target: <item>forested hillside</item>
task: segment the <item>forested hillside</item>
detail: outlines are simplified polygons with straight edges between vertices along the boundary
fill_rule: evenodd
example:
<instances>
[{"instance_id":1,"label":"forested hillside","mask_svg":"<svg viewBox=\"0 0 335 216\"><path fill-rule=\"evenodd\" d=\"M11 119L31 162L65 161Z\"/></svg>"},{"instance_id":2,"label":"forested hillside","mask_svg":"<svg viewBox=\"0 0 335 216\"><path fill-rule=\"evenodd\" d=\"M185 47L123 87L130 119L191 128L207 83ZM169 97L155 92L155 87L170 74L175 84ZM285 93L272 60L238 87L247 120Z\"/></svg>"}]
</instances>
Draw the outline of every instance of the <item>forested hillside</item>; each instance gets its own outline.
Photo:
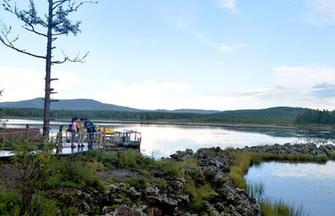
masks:
<instances>
[{"instance_id":1,"label":"forested hillside","mask_svg":"<svg viewBox=\"0 0 335 216\"><path fill-rule=\"evenodd\" d=\"M190 113L159 112L149 111L136 112L136 111L131 112L117 111L106 111L98 110L94 111L90 110L53 110L51 114L52 118L57 119L69 119L73 117L84 117L92 119L117 120L126 120L149 121L169 121L188 122L211 123L235 123L258 124L292 124L296 122L299 122L297 118L301 118L308 113L314 111L301 108L279 107L274 108L255 110L246 110L228 111L217 113L208 114ZM43 110L35 108L3 108L2 111L3 117L36 118L42 118Z\"/></svg>"}]
</instances>

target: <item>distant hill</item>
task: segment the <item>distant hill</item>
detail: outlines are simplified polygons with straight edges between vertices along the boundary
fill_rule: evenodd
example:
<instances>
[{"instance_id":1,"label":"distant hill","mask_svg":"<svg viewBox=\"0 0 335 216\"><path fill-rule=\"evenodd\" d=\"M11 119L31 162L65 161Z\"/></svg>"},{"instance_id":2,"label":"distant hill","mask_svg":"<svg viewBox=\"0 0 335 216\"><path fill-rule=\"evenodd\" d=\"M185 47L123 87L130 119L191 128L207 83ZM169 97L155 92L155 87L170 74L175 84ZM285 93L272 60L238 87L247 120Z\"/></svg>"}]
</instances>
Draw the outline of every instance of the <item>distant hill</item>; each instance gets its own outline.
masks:
<instances>
[{"instance_id":1,"label":"distant hill","mask_svg":"<svg viewBox=\"0 0 335 216\"><path fill-rule=\"evenodd\" d=\"M307 111L312 111L314 110L304 108L284 107L276 107L264 109L235 110L227 111L205 110L193 109L161 110L144 110L110 104L102 103L98 101L86 99L74 99L72 100L62 100L52 105L52 116L55 118L70 118L74 115L83 116L92 119L134 120L143 121L164 121L187 122L215 123L260 124L286 125L295 123L297 118ZM41 118L43 115L43 102L42 98L34 98L36 99L13 102L6 102L0 103L3 116L18 117L28 117Z\"/></svg>"},{"instance_id":2,"label":"distant hill","mask_svg":"<svg viewBox=\"0 0 335 216\"><path fill-rule=\"evenodd\" d=\"M305 108L285 107L271 107L273 108L260 109L240 110L224 111L219 113L213 114L217 119L224 119L227 121L242 122L248 123L255 122L262 123L260 122L267 123L276 123L278 124L290 122L293 123L298 115L310 109Z\"/></svg>"},{"instance_id":3,"label":"distant hill","mask_svg":"<svg viewBox=\"0 0 335 216\"><path fill-rule=\"evenodd\" d=\"M66 99L52 104L52 110L76 110L99 111L110 111L133 112L154 113L179 114L178 118L186 114L194 116L196 115L206 115L202 117L200 116L196 118L205 118L211 121L213 120L247 122L257 121L261 120L265 122L270 121L291 121L297 117L301 113L309 109L304 108L282 107L276 107L263 109L236 110L226 111L191 109L161 110L145 110L111 104L103 103L95 100L87 99ZM0 107L5 108L34 108L43 109L43 98L35 98L35 99L11 102L4 102L0 103Z\"/></svg>"},{"instance_id":4,"label":"distant hill","mask_svg":"<svg viewBox=\"0 0 335 216\"><path fill-rule=\"evenodd\" d=\"M100 110L109 111L127 111L129 112L140 111L142 110L138 109L127 107L110 104L103 103L95 100L87 99L70 99L66 100L61 100L58 102L52 103L52 109L59 110L97 110L102 111ZM36 99L18 101L12 102L4 102L0 103L0 107L9 108L38 108L43 109L43 103L44 103L42 98L34 98Z\"/></svg>"},{"instance_id":5,"label":"distant hill","mask_svg":"<svg viewBox=\"0 0 335 216\"><path fill-rule=\"evenodd\" d=\"M52 104L52 109L59 110L81 110L114 111L137 112L145 111L154 112L162 112L183 113L206 114L217 113L221 111L213 110L189 109L165 110L146 110L133 108L111 104L103 103L95 100L89 99L68 99L66 100L61 100L58 102ZM34 99L27 100L8 102L1 102L0 107L7 108L36 108L43 109L43 98L36 98Z\"/></svg>"},{"instance_id":6,"label":"distant hill","mask_svg":"<svg viewBox=\"0 0 335 216\"><path fill-rule=\"evenodd\" d=\"M217 114L220 115L235 117L246 117L250 116L257 117L279 117L277 118L286 117L295 117L302 112L309 110L311 110L307 108L291 107L271 107L273 108L259 109L252 109L240 110L236 110L224 111Z\"/></svg>"},{"instance_id":7,"label":"distant hill","mask_svg":"<svg viewBox=\"0 0 335 216\"><path fill-rule=\"evenodd\" d=\"M181 109L169 110L161 109L159 110L154 110L152 111L159 112L165 112L174 113L178 113L182 114L182 113L199 114L210 114L219 113L223 111L214 110L210 110L194 109Z\"/></svg>"}]
</instances>

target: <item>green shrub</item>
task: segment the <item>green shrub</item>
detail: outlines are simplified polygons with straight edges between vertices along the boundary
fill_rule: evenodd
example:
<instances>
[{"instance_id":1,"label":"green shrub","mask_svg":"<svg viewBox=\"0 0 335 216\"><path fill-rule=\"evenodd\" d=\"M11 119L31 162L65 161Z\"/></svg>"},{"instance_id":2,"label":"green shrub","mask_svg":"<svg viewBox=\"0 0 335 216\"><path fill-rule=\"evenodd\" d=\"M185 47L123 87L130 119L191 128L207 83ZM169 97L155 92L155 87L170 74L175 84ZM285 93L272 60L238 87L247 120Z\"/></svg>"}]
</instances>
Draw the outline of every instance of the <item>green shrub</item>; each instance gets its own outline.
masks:
<instances>
[{"instance_id":1,"label":"green shrub","mask_svg":"<svg viewBox=\"0 0 335 216\"><path fill-rule=\"evenodd\" d=\"M73 187L87 189L93 188L98 190L102 192L104 188L102 183L96 175L95 170L86 163L82 161L65 159L61 159L59 160L54 160L54 162L50 168L50 173L48 177L45 182L46 188L54 188Z\"/></svg>"},{"instance_id":2,"label":"green shrub","mask_svg":"<svg viewBox=\"0 0 335 216\"><path fill-rule=\"evenodd\" d=\"M331 152L329 157L333 160L335 160L335 151L333 151Z\"/></svg>"},{"instance_id":3,"label":"green shrub","mask_svg":"<svg viewBox=\"0 0 335 216\"><path fill-rule=\"evenodd\" d=\"M146 179L145 179L141 177L133 177L129 178L125 181L132 187L134 187L138 189L145 189L147 184L147 183Z\"/></svg>"},{"instance_id":4,"label":"green shrub","mask_svg":"<svg viewBox=\"0 0 335 216\"><path fill-rule=\"evenodd\" d=\"M20 195L14 192L9 192L4 190L0 188L0 215L9 216L14 216L19 215L20 209Z\"/></svg>"},{"instance_id":5,"label":"green shrub","mask_svg":"<svg viewBox=\"0 0 335 216\"><path fill-rule=\"evenodd\" d=\"M216 193L208 182L203 185L199 185L195 184L193 180L191 178L187 178L187 183L186 192L190 195L191 203L190 207L196 212L200 211L202 207L202 201L208 200L217 195L216 194Z\"/></svg>"},{"instance_id":6,"label":"green shrub","mask_svg":"<svg viewBox=\"0 0 335 216\"><path fill-rule=\"evenodd\" d=\"M31 206L29 210L29 215L49 216L54 216L59 215L60 211L58 207L57 206L57 201L55 200L46 198L44 194L43 196L43 193L35 193L33 197Z\"/></svg>"},{"instance_id":7,"label":"green shrub","mask_svg":"<svg viewBox=\"0 0 335 216\"><path fill-rule=\"evenodd\" d=\"M157 161L158 170L161 172L162 176L169 177L173 178L178 177L184 176L184 170L180 164L174 161L167 159L163 159L159 161Z\"/></svg>"}]
</instances>

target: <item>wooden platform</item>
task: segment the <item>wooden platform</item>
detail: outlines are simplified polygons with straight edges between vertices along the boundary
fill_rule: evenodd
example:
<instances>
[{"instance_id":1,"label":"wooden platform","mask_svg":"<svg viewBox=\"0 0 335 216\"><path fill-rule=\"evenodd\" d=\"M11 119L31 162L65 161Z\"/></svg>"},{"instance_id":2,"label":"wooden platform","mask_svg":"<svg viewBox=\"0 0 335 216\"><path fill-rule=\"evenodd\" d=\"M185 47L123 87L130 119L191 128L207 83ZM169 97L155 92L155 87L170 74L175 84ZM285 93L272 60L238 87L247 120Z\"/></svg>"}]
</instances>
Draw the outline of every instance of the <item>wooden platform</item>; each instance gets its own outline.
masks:
<instances>
[{"instance_id":1,"label":"wooden platform","mask_svg":"<svg viewBox=\"0 0 335 216\"><path fill-rule=\"evenodd\" d=\"M77 145L75 144L76 147L72 148L71 149L71 144L65 144L63 147L59 148L54 148L52 152L53 155L66 156L81 154L86 152L91 151L103 150L103 147L100 145L94 145L91 147L89 147L87 143L84 143L84 147L77 147ZM14 156L15 156L15 153L12 151L4 150L0 150L0 159L9 159Z\"/></svg>"},{"instance_id":2,"label":"wooden platform","mask_svg":"<svg viewBox=\"0 0 335 216\"><path fill-rule=\"evenodd\" d=\"M5 129L0 129L0 141L18 138L23 138L34 139L34 140L38 139L42 139L42 135L41 134L40 129L36 128L3 128Z\"/></svg>"}]
</instances>

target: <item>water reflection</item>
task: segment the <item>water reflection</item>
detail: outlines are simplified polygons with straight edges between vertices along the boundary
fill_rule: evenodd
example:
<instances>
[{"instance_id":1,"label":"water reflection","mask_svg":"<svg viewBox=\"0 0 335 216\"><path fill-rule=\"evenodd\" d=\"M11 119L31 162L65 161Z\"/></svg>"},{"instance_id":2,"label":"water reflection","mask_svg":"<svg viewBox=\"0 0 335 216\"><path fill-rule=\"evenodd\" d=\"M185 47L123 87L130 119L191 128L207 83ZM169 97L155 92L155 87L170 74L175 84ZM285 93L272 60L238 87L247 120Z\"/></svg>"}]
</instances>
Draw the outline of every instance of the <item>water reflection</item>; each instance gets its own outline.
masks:
<instances>
[{"instance_id":1,"label":"water reflection","mask_svg":"<svg viewBox=\"0 0 335 216\"><path fill-rule=\"evenodd\" d=\"M255 127L222 127L169 125L137 124L96 122L97 124L118 129L135 129L142 132L142 141L141 148L143 153L147 155L152 155L157 158L168 156L178 150L183 150L187 148L195 150L207 147L216 147L218 146L222 148L233 147L241 147L270 144L301 143L314 142L320 144L329 143L333 143L333 139L319 138L318 133L310 134L303 130L298 130L290 128L277 128ZM38 120L16 120L11 119L7 123L8 127L25 127L25 124L29 124L33 127L38 128L42 128L42 121ZM66 125L70 122L51 122L52 133L56 133L57 130L60 124Z\"/></svg>"},{"instance_id":2,"label":"water reflection","mask_svg":"<svg viewBox=\"0 0 335 216\"><path fill-rule=\"evenodd\" d=\"M335 161L330 161L325 164L302 163L296 164L272 162L268 163L264 163L259 166L255 166L250 169L246 177L247 181L252 183L261 182L264 186L264 197L269 198L273 201L283 200L284 202L293 204L296 206L302 206L305 212L312 216L317 215L329 216L334 215L335 209L334 201L335 199Z\"/></svg>"},{"instance_id":3,"label":"water reflection","mask_svg":"<svg viewBox=\"0 0 335 216\"><path fill-rule=\"evenodd\" d=\"M160 125L145 125L137 124L135 125L121 126L128 129L132 128L142 132L142 142L141 147L144 154L153 155L157 158L164 156L168 156L178 150L183 150L187 148L193 149L195 151L200 148L212 147L216 147L218 146L222 148L233 147L240 147L272 144L279 143L277 144L294 143L302 143L311 142L310 138L293 136L272 136L265 133L255 132L254 131L250 132L238 130L234 128L212 127L203 127ZM319 139L314 139L318 143L322 142L324 143L333 142L333 140Z\"/></svg>"}]
</instances>

